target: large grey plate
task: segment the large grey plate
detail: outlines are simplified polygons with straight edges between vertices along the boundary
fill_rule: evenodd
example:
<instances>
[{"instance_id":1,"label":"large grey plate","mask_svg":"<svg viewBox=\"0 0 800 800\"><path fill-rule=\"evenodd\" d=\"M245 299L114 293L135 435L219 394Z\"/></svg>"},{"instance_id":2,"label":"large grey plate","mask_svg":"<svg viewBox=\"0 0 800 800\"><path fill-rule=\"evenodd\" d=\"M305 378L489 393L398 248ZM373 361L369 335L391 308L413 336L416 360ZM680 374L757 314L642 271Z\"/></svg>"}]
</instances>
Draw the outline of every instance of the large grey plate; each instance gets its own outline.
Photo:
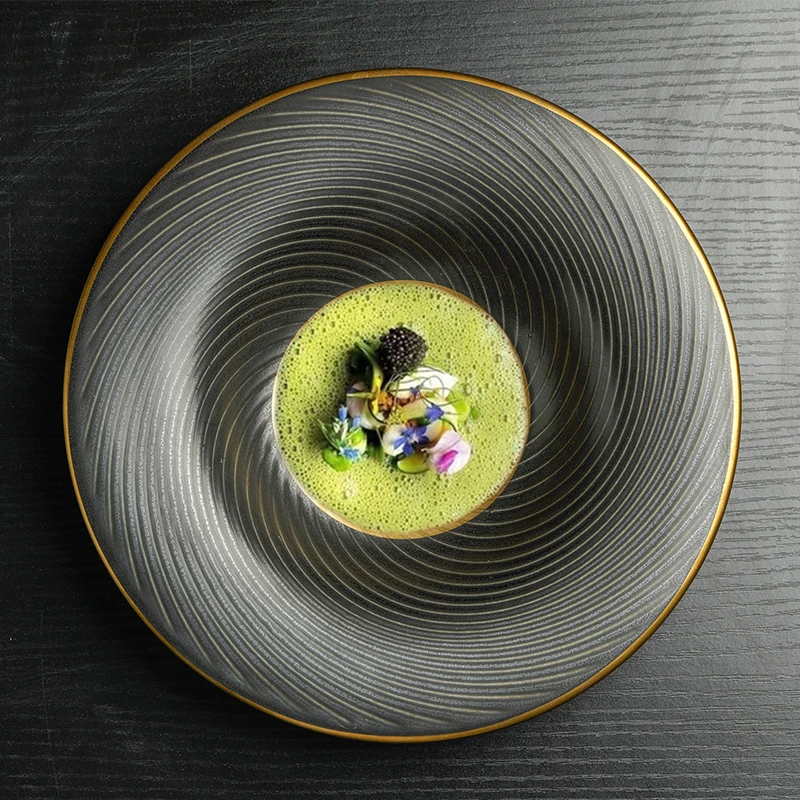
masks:
<instances>
[{"instance_id":1,"label":"large grey plate","mask_svg":"<svg viewBox=\"0 0 800 800\"><path fill-rule=\"evenodd\" d=\"M509 87L461 75L401 70L340 76L305 84L274 95L221 122L176 156L141 193L110 236L89 277L70 340L65 385L65 425L76 491L96 545L122 591L155 632L186 661L219 685L260 708L309 727L364 738L440 738L492 729L553 707L609 673L650 635L682 595L709 549L730 491L739 437L739 375L731 326L715 279L701 249L675 208L642 169L601 134L559 108ZM451 287L476 300L503 326L519 351L530 383L531 428L522 464L501 497L475 520L443 535L407 541L370 537L337 523L311 504L287 474L275 449L269 411L273 377L284 347L311 313L342 292L368 282L400 278L425 280Z\"/></svg>"}]
</instances>

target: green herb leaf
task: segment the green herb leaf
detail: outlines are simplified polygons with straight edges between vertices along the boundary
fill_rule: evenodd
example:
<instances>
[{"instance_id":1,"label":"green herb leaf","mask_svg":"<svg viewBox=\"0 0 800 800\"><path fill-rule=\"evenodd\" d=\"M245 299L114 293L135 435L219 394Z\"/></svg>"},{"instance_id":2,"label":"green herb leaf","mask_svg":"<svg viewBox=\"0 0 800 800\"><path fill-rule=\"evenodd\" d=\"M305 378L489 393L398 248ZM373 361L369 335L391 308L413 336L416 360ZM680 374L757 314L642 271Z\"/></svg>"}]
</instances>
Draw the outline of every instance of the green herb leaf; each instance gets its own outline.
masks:
<instances>
[{"instance_id":1,"label":"green herb leaf","mask_svg":"<svg viewBox=\"0 0 800 800\"><path fill-rule=\"evenodd\" d=\"M362 340L357 340L356 345L366 357L370 364L372 373L371 378L371 390L373 394L377 393L382 387L384 380L384 376L383 371L377 361L375 354L374 348L370 345Z\"/></svg>"}]
</instances>

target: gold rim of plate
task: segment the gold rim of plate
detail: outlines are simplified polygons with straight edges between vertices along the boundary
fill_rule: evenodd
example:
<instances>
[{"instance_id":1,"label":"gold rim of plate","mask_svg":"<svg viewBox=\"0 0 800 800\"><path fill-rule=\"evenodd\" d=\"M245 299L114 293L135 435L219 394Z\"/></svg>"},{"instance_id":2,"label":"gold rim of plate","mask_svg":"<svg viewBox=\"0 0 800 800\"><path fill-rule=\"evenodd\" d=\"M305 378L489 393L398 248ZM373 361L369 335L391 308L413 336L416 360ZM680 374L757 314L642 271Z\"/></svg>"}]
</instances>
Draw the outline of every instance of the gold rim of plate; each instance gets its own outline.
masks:
<instances>
[{"instance_id":1,"label":"gold rim of plate","mask_svg":"<svg viewBox=\"0 0 800 800\"><path fill-rule=\"evenodd\" d=\"M303 493L314 505L330 517L354 530L381 538L398 539L414 539L425 538L452 530L473 519L485 510L501 495L518 468L524 454L525 444L523 444L516 459L510 467L503 480L494 493L461 517L440 525L404 533L386 531L360 526L317 500L306 488L289 467L284 456L284 464ZM287 346L286 351L290 347L317 315L333 303L345 297L368 287L392 285L419 285L433 288L470 305L485 315L490 317L493 323L502 334L516 362L517 367L522 376L525 393L525 429L530 431L530 396L527 379L524 367L513 344L503 329L486 310L470 298L451 288L425 281L398 279L374 282L350 289L329 301L314 313L299 329ZM277 430L277 389L273 388L271 410L273 430Z\"/></svg>"},{"instance_id":2,"label":"gold rim of plate","mask_svg":"<svg viewBox=\"0 0 800 800\"><path fill-rule=\"evenodd\" d=\"M181 660L217 687L248 704L277 718L311 730L345 738L382 742L409 743L461 738L503 728L528 719L550 710L575 697L611 673L641 647L667 618L691 584L707 555L721 523L731 492L738 455L741 430L741 373L732 322L716 277L700 244L680 212L652 177L626 152L592 125L549 101L506 84L462 73L418 68L390 68L358 71L334 75L305 82L280 90L237 111L215 124L193 140L163 166L138 194L113 228L95 260L78 303L67 347L63 392L63 419L67 457L74 490L85 523L100 557L121 593L152 632ZM145 616L124 588L108 562L89 521L76 478L69 437L69 410L68 406L70 371L78 331L89 294L101 267L111 247L130 217L154 187L182 160L212 135L246 114L290 95L320 86L346 81L386 77L429 77L460 81L492 88L520 98L547 109L584 130L613 151L644 180L674 218L693 249L706 275L717 303L725 329L733 386L733 419L728 466L716 512L708 534L698 555L683 582L659 615L630 645L608 664L582 683L558 697L531 710L496 723L472 729L441 734L408 736L367 734L321 727L274 711L253 701L229 688L206 673L173 647Z\"/></svg>"}]
</instances>

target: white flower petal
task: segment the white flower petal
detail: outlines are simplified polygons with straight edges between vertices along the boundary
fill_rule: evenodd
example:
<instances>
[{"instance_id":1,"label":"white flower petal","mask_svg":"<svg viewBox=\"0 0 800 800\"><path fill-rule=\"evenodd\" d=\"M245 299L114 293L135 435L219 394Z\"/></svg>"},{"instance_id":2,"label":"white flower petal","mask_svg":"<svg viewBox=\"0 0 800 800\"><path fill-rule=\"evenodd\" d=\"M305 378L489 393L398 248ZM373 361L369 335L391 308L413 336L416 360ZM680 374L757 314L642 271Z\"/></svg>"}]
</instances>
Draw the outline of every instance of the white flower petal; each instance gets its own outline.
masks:
<instances>
[{"instance_id":1,"label":"white flower petal","mask_svg":"<svg viewBox=\"0 0 800 800\"><path fill-rule=\"evenodd\" d=\"M405 430L405 426L401 425L390 425L385 428L382 437L382 446L385 453L390 456L398 456L402 451L402 446L396 446L395 442L401 437Z\"/></svg>"}]
</instances>

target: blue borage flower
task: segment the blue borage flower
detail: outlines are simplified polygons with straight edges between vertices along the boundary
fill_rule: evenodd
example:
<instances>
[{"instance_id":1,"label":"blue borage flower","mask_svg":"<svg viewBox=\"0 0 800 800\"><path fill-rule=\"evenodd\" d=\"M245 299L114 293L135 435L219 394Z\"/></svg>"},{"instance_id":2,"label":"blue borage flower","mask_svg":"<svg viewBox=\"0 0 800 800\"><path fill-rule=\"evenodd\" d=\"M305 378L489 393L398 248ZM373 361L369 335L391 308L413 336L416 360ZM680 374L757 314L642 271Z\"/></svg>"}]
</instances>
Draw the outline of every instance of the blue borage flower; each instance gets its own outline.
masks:
<instances>
[{"instance_id":1,"label":"blue borage flower","mask_svg":"<svg viewBox=\"0 0 800 800\"><path fill-rule=\"evenodd\" d=\"M405 456L410 456L414 451L415 447L424 445L429 443L429 439L426 434L427 430L427 426L417 426L413 427L408 427L394 440L393 445L396 449L401 449Z\"/></svg>"},{"instance_id":2,"label":"blue borage flower","mask_svg":"<svg viewBox=\"0 0 800 800\"><path fill-rule=\"evenodd\" d=\"M359 460L366 450L367 446L367 438L358 418L349 418L346 406L339 406L332 422L326 423L320 422L320 427L327 444L323 449L323 457L330 466L339 471L348 470L351 463Z\"/></svg>"},{"instance_id":3,"label":"blue borage flower","mask_svg":"<svg viewBox=\"0 0 800 800\"><path fill-rule=\"evenodd\" d=\"M430 404L426 411L426 420L430 423L442 418L444 416L444 412L441 406L433 404Z\"/></svg>"}]
</instances>

